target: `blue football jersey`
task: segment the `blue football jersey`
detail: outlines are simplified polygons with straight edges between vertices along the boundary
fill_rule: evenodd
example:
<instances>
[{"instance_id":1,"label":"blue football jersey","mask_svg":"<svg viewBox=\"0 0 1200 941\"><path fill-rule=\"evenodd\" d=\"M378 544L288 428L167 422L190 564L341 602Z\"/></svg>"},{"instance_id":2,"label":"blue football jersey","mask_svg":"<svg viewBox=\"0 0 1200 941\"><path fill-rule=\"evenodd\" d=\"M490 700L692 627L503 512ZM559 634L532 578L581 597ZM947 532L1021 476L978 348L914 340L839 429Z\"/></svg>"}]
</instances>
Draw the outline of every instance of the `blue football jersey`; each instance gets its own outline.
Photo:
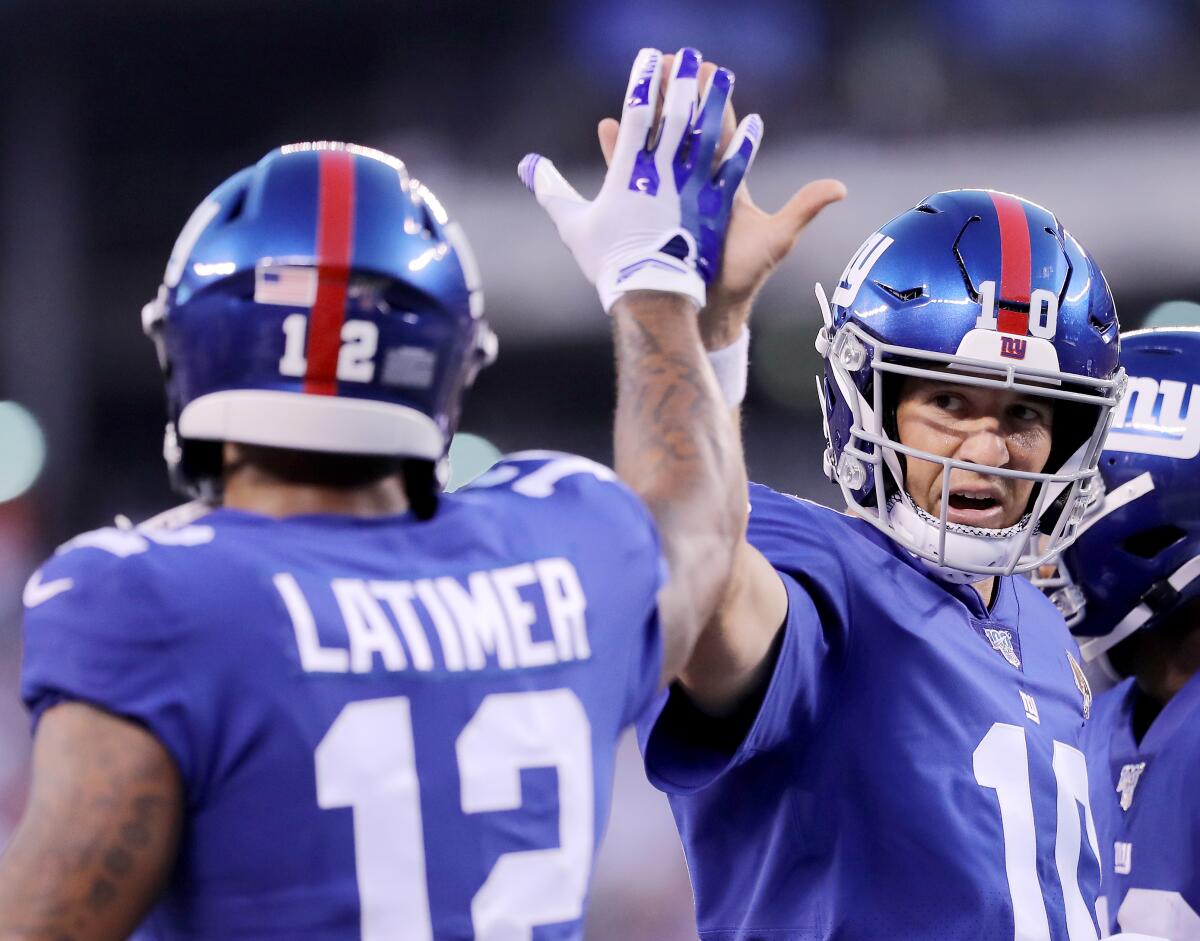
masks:
<instances>
[{"instance_id":1,"label":"blue football jersey","mask_svg":"<svg viewBox=\"0 0 1200 941\"><path fill-rule=\"evenodd\" d=\"M139 939L368 939L579 939L591 865L607 816L615 747L621 730L652 702L662 665L655 596L664 577L656 530L644 506L605 469L581 458L537 452L507 458L466 489L444 496L434 519L301 516L280 520L222 508L175 528L104 529L74 539L33 578L27 597L23 694L35 718L63 699L85 701L141 723L156 735L177 762L186 790L187 822L178 864L164 895L139 931Z\"/></svg>"},{"instance_id":2,"label":"blue football jersey","mask_svg":"<svg viewBox=\"0 0 1200 941\"><path fill-rule=\"evenodd\" d=\"M1101 913L1110 931L1136 932L1178 941L1200 941L1200 675L1193 677L1165 706L1138 743L1133 735L1133 709L1139 693L1132 677L1100 695L1084 735L1104 872Z\"/></svg>"},{"instance_id":3,"label":"blue football jersey","mask_svg":"<svg viewBox=\"0 0 1200 941\"><path fill-rule=\"evenodd\" d=\"M649 776L670 797L692 875L700 932L705 941L831 939L1080 941L1097 937L1093 909L1099 886L1098 850L1088 800L1086 763L1077 742L1091 700L1077 663L1078 649L1054 607L1024 578L1001 578L990 611L971 587L946 585L867 522L752 484L749 540L773 563L786 588L790 604L771 678L751 723L732 731L699 715L676 689L639 726Z\"/></svg>"}]
</instances>

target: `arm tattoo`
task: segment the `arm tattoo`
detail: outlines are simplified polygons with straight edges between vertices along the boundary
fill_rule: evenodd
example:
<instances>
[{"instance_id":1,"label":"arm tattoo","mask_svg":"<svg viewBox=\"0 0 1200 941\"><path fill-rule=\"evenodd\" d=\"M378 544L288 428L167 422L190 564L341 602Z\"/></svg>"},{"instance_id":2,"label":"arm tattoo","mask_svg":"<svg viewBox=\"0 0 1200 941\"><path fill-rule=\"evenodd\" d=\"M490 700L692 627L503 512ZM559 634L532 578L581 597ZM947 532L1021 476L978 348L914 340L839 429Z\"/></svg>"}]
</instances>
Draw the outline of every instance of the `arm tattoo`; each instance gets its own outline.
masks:
<instances>
[{"instance_id":1,"label":"arm tattoo","mask_svg":"<svg viewBox=\"0 0 1200 941\"><path fill-rule=\"evenodd\" d=\"M724 405L712 397L697 354L678 343L680 338L666 335L679 329L666 322L647 319L634 319L627 329L618 329L618 372L621 398L628 400L639 431L633 439L634 449L629 458L640 474L687 473L692 468L710 462L718 465L726 459L720 429Z\"/></svg>"},{"instance_id":2,"label":"arm tattoo","mask_svg":"<svg viewBox=\"0 0 1200 941\"><path fill-rule=\"evenodd\" d=\"M732 569L734 553L744 530L746 498L744 465L737 433L701 344L694 310L682 299L673 295L632 293L613 306L616 337L618 396L614 446L617 472L643 500L654 517L671 575L658 600L664 639L664 679L684 666L701 629L715 614Z\"/></svg>"},{"instance_id":3,"label":"arm tattoo","mask_svg":"<svg viewBox=\"0 0 1200 941\"><path fill-rule=\"evenodd\" d=\"M0 863L0 941L104 941L126 937L149 908L165 880L176 851L182 813L182 792L177 771L162 746L141 728L81 704L64 704L45 713L35 742L33 791L26 813Z\"/></svg>"}]
</instances>

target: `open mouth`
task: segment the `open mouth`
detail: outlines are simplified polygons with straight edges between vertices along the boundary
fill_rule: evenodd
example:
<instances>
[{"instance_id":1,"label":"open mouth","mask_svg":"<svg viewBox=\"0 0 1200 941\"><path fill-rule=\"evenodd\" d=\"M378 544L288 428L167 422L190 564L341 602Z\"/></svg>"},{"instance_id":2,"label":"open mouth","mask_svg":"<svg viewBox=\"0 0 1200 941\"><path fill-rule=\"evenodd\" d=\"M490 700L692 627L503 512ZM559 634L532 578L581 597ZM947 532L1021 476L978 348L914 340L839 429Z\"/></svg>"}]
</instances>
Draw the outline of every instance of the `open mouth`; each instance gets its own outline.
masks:
<instances>
[{"instance_id":1,"label":"open mouth","mask_svg":"<svg viewBox=\"0 0 1200 941\"><path fill-rule=\"evenodd\" d=\"M990 495L972 495L961 493L952 493L949 498L951 509L968 510L983 510L1000 506L1000 501Z\"/></svg>"},{"instance_id":2,"label":"open mouth","mask_svg":"<svg viewBox=\"0 0 1200 941\"><path fill-rule=\"evenodd\" d=\"M949 495L949 504L948 521L976 526L993 527L1001 527L1004 508L1002 500L993 493L970 493L956 490Z\"/></svg>"}]
</instances>

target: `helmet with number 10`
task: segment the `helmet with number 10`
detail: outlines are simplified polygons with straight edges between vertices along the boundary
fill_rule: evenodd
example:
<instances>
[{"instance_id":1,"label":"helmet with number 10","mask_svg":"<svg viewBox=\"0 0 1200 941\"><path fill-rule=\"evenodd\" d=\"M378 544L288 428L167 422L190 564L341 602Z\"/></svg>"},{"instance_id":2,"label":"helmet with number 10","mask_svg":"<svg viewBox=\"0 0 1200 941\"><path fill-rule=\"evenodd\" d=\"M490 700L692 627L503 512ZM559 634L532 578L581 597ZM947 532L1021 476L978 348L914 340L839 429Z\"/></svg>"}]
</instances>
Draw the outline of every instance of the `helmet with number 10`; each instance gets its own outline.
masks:
<instances>
[{"instance_id":1,"label":"helmet with number 10","mask_svg":"<svg viewBox=\"0 0 1200 941\"><path fill-rule=\"evenodd\" d=\"M1030 570L1071 542L1094 484L1101 445L1124 379L1118 365L1118 324L1112 296L1095 260L1064 229L1051 212L1025 199L988 190L959 190L935 194L885 225L864 242L847 266L830 300L817 285L825 321L816 344L826 363L819 385L826 427L825 471L839 486L850 509L927 562L945 580L960 582ZM899 440L896 416L900 386L907 376L1043 398L1053 406L1050 458L1038 472L982 464L908 447ZM1033 481L1028 503L1018 523L996 530L950 522L950 471L957 470ZM941 465L940 515L919 507L905 487L906 462L918 459Z\"/></svg>"},{"instance_id":2,"label":"helmet with number 10","mask_svg":"<svg viewBox=\"0 0 1200 941\"><path fill-rule=\"evenodd\" d=\"M176 242L156 299L143 309L143 326L157 347L167 386L168 423L165 453L177 489L210 499L220 488L220 441L335 454L393 457L438 462L443 458L457 422L462 392L495 356L496 342L485 321L477 271L466 239L429 189L409 177L403 163L387 154L350 144L318 142L281 147L222 183L195 210Z\"/></svg>"}]
</instances>

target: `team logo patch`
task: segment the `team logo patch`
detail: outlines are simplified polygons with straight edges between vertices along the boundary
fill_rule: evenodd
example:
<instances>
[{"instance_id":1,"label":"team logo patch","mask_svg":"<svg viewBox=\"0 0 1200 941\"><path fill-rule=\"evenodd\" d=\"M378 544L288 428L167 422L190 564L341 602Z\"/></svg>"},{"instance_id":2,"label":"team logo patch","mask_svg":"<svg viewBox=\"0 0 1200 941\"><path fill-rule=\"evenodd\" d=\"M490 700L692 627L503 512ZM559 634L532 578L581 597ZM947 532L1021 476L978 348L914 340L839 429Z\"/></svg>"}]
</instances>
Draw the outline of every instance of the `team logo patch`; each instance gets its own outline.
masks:
<instances>
[{"instance_id":1,"label":"team logo patch","mask_svg":"<svg viewBox=\"0 0 1200 941\"><path fill-rule=\"evenodd\" d=\"M1134 764L1127 764L1122 767L1116 789L1120 796L1120 805L1123 811L1128 811L1132 804L1135 790L1146 767L1145 761Z\"/></svg>"},{"instance_id":2,"label":"team logo patch","mask_svg":"<svg viewBox=\"0 0 1200 941\"><path fill-rule=\"evenodd\" d=\"M1081 667L1070 651L1066 651L1066 655L1069 662L1076 685L1083 698L1082 707L1083 716L1085 720L1089 719L1092 705L1093 697L1088 681Z\"/></svg>"},{"instance_id":3,"label":"team logo patch","mask_svg":"<svg viewBox=\"0 0 1200 941\"><path fill-rule=\"evenodd\" d=\"M1026 340L1021 338L1005 334L1001 336L1001 342L1000 355L1012 359L1025 359L1028 344Z\"/></svg>"},{"instance_id":4,"label":"team logo patch","mask_svg":"<svg viewBox=\"0 0 1200 941\"><path fill-rule=\"evenodd\" d=\"M994 649L1010 664L1017 669L1021 669L1021 661L1015 648L1012 632L1001 628L984 628L983 632L985 637Z\"/></svg>"}]
</instances>

